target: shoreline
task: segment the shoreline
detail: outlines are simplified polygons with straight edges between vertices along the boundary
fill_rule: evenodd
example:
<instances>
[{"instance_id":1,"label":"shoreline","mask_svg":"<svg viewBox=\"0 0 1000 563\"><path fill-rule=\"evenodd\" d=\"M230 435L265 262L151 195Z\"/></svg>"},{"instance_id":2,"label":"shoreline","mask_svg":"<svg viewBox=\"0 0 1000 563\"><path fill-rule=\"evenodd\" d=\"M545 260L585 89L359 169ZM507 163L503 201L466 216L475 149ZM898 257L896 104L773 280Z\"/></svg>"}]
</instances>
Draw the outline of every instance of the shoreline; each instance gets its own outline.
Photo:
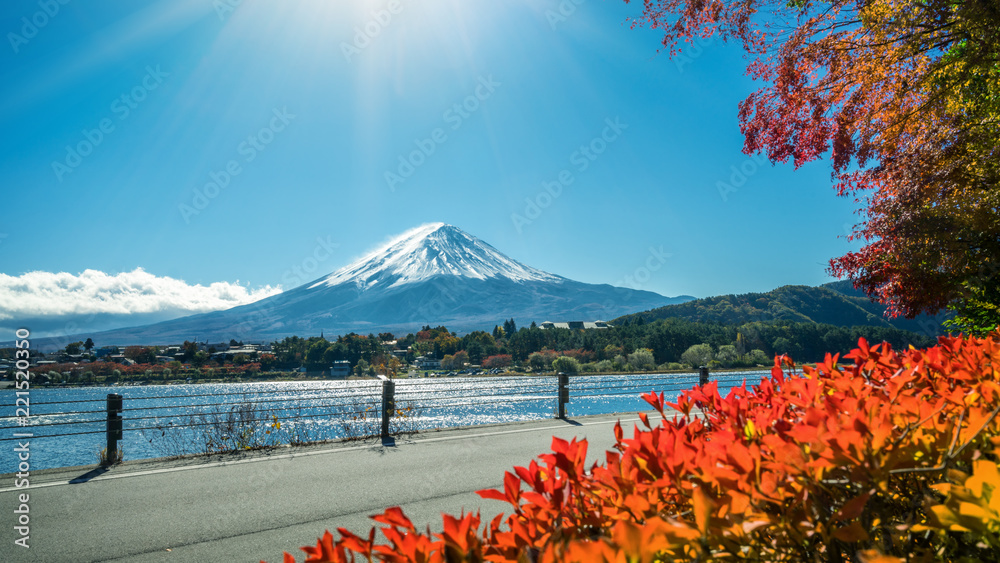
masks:
<instances>
[{"instance_id":1,"label":"shoreline","mask_svg":"<svg viewBox=\"0 0 1000 563\"><path fill-rule=\"evenodd\" d=\"M294 372L280 372L287 375L278 375L271 377L266 377L219 379L220 378L191 380L179 379L164 381L138 381L121 384L109 383L90 383L44 384L33 385L31 389L68 389L94 387L126 387L188 385L236 383L348 381L378 381L379 377L356 376L338 377L301 375L297 377L288 377ZM409 380L471 378L517 377L533 378L542 377L555 377L555 372L532 373L511 371L497 374L463 374L452 376L442 375L438 376L418 375L413 377L403 374L396 375L395 380ZM698 375L698 370L677 370L667 371L656 370L641 372L580 372L570 377L603 376L631 376L672 375ZM769 371L770 367L716 368L709 373L728 373ZM3 380L0 384L0 390L13 389L15 381Z\"/></svg>"}]
</instances>

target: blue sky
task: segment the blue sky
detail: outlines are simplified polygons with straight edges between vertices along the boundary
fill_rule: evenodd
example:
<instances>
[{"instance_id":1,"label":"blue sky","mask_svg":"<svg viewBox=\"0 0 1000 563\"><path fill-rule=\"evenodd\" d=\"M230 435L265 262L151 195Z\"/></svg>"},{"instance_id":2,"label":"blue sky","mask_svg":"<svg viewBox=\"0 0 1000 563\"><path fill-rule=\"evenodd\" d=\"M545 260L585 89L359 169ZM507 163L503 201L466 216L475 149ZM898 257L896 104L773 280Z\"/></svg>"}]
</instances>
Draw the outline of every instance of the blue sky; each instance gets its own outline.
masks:
<instances>
[{"instance_id":1,"label":"blue sky","mask_svg":"<svg viewBox=\"0 0 1000 563\"><path fill-rule=\"evenodd\" d=\"M628 26L642 5L611 1L514 0L507 2L340 2L319 0L235 2L204 0L67 2L5 1L0 8L2 95L0 161L6 211L0 219L0 271L10 282L29 272L80 274L89 269L114 277L141 268L148 274L200 286L239 282L249 296L280 284L304 264L313 278L337 269L384 239L423 223L443 221L460 227L528 265L585 282L619 284L640 274L632 286L674 296L767 291L783 284L824 284L826 262L851 248L843 236L856 218L854 201L834 196L825 162L801 168L763 163L742 154L736 104L753 90L740 49L717 42L698 46L676 61L658 53L660 34ZM652 249L670 255L661 268L643 274ZM721 181L738 189L720 194Z\"/></svg>"}]
</instances>

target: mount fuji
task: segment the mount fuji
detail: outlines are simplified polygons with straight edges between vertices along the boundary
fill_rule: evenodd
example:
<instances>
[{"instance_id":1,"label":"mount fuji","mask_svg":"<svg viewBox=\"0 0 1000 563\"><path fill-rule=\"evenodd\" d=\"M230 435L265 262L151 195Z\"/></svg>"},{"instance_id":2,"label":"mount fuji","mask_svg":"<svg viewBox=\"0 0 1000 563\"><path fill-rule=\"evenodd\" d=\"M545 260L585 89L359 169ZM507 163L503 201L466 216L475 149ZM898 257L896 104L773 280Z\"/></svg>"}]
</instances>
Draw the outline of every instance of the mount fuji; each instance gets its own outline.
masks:
<instances>
[{"instance_id":1,"label":"mount fuji","mask_svg":"<svg viewBox=\"0 0 1000 563\"><path fill-rule=\"evenodd\" d=\"M511 317L520 325L546 321L608 320L623 315L694 299L688 296L668 298L654 292L578 282L524 265L479 239L451 225L436 222L413 229L341 269L313 281L256 302L226 310L194 315L140 327L111 330L90 336L102 344L163 344L186 340L209 341L268 341L292 335L306 335L413 331L424 325L444 325L455 331L486 330Z\"/></svg>"}]
</instances>

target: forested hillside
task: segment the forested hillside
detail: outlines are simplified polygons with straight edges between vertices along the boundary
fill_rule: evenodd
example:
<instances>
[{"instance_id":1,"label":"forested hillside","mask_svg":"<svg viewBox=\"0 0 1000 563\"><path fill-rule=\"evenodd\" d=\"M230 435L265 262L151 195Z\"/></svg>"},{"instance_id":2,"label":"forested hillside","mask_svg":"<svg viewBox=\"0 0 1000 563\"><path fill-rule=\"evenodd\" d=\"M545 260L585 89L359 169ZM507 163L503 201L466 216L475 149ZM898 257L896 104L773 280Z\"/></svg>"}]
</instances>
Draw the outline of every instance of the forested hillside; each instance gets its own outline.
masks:
<instances>
[{"instance_id":1,"label":"forested hillside","mask_svg":"<svg viewBox=\"0 0 1000 563\"><path fill-rule=\"evenodd\" d=\"M661 319L678 318L696 322L735 325L754 322L783 321L806 323L812 322L843 327L859 326L888 327L931 335L942 334L941 323L945 317L920 316L914 319L886 318L884 306L870 301L861 291L854 289L849 281L839 281L818 287L802 286L783 286L769 292L717 296L663 307L617 318L615 324L631 324L641 319L645 322Z\"/></svg>"}]
</instances>

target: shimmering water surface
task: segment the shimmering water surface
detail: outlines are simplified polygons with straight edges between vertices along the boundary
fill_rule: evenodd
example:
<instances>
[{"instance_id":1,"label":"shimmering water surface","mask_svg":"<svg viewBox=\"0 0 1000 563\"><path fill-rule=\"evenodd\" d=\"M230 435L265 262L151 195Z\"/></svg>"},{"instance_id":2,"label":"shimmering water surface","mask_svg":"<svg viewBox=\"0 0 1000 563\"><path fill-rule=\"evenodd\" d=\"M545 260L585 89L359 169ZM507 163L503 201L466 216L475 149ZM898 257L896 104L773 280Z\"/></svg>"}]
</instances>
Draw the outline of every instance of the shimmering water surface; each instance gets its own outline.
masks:
<instances>
[{"instance_id":1,"label":"shimmering water surface","mask_svg":"<svg viewBox=\"0 0 1000 563\"><path fill-rule=\"evenodd\" d=\"M381 381L304 381L183 385L31 389L28 425L18 426L13 389L0 392L4 405L0 410L1 448L14 449L13 432L30 432L31 470L97 463L98 452L105 446L106 397L109 392L124 396L124 435L120 445L126 459L142 459L204 451L204 427L241 413L254 421L248 425L260 439L287 442L293 435L312 440L341 438L351 432L377 432L382 390ZM452 377L396 381L396 406L406 417L393 423L393 430L416 430L552 418L556 408L556 377ZM568 416L637 412L650 408L639 396L647 391L662 391L669 399L698 382L695 375L645 375L575 376L570 379L571 400L567 407ZM756 383L769 372L712 373L722 394L746 381L749 386ZM17 471L16 456L6 455L0 473Z\"/></svg>"}]
</instances>

